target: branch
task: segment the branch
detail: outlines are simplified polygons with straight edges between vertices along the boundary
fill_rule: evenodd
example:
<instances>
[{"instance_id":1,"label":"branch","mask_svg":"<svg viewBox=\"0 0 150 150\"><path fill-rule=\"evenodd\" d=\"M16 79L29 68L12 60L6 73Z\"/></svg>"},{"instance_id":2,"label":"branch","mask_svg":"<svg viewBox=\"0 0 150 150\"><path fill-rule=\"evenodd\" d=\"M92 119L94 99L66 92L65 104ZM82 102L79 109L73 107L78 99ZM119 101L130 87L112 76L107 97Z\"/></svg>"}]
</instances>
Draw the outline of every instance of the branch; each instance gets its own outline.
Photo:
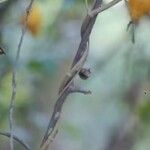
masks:
<instances>
[{"instance_id":1,"label":"branch","mask_svg":"<svg viewBox=\"0 0 150 150\"><path fill-rule=\"evenodd\" d=\"M84 20L81 29L81 40L75 57L73 61L72 65L70 69L66 75L60 87L59 92L58 98L55 104L53 113L48 125L47 129L43 138L41 145L40 150L46 150L51 142L54 138L57 132L57 127L60 116L61 115L62 107L65 101L69 94L76 92L87 93L87 90L86 92L80 89L75 89L75 91L72 91L74 84L74 80L75 76L79 74L83 67L88 55L89 51L89 40L91 32L95 23L95 21L97 17L97 15L96 15L93 17L92 18L87 15ZM102 0L95 0L93 4L92 9L93 10L101 6L102 2ZM89 91L88 92L89 94Z\"/></svg>"},{"instance_id":2,"label":"branch","mask_svg":"<svg viewBox=\"0 0 150 150\"><path fill-rule=\"evenodd\" d=\"M14 134L13 139L13 140L17 141L19 143L27 150L31 150L29 146L28 145L24 143L24 141L20 139L16 136ZM10 138L11 134L12 133L4 132L0 132L0 135L5 136Z\"/></svg>"},{"instance_id":3,"label":"branch","mask_svg":"<svg viewBox=\"0 0 150 150\"><path fill-rule=\"evenodd\" d=\"M54 110L52 116L50 120L46 131L42 141L40 150L46 150L49 146L49 145L53 140L55 136L57 131L57 127L63 105L68 95L72 93L81 93L88 94L92 92L83 90L80 88L75 87L74 83L74 79L78 74L82 79L84 78L85 79L89 77L90 75L90 70L84 70L83 66L88 56L89 52L89 39L98 14L99 13L113 6L122 0L115 0L102 7L102 0L95 0L93 3L92 10L91 8L91 13L86 16L82 24L81 29L81 40L76 54L70 69L66 75L61 85L60 85L58 98L54 107ZM92 18L91 16L92 14Z\"/></svg>"},{"instance_id":4,"label":"branch","mask_svg":"<svg viewBox=\"0 0 150 150\"><path fill-rule=\"evenodd\" d=\"M112 7L118 3L122 1L123 0L112 0L112 1L107 4L106 4L101 7L95 9L90 12L89 11L89 16L92 17L98 14L99 13L100 13L110 8L111 7Z\"/></svg>"},{"instance_id":5,"label":"branch","mask_svg":"<svg viewBox=\"0 0 150 150\"><path fill-rule=\"evenodd\" d=\"M12 79L12 93L10 101L9 112L9 119L10 135L10 150L14 150L13 137L13 117L14 105L16 98L16 88L17 84L16 79L16 74L18 62L20 55L21 48L23 41L26 31L28 18L29 14L30 11L34 0L31 0L29 6L27 7L26 14L26 18L25 25L26 26L22 27L22 31L21 35L17 49L17 51L15 61L13 66Z\"/></svg>"}]
</instances>

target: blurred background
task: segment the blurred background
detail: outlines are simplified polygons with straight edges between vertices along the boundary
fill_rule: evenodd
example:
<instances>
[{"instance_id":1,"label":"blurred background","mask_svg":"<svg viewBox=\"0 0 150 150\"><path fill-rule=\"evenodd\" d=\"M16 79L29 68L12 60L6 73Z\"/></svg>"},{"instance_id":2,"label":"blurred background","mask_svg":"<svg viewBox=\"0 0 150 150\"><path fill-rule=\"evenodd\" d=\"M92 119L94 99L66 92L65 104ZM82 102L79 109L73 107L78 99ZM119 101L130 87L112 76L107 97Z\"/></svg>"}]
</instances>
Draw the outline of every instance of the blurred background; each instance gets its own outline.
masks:
<instances>
[{"instance_id":1,"label":"blurred background","mask_svg":"<svg viewBox=\"0 0 150 150\"><path fill-rule=\"evenodd\" d=\"M124 1L111 8L99 14L91 35L90 42L90 53L85 66L90 67L92 72L91 78L85 82L78 78L77 79L78 84L84 88L92 91L92 95L73 94L69 96L63 108L61 119L59 126L59 131L55 139L50 148L54 150L149 150L150 144L150 52L150 19L147 15L141 19L135 30L135 44L131 42L132 34L131 30L126 31L130 18L127 8ZM15 121L15 134L29 144L33 149L37 149L46 129L47 125L55 104L59 86L71 64L77 50L80 39L80 28L87 11L84 0L36 0L29 18L28 26L22 47L17 73L17 96L14 115ZM11 87L12 65L14 61L18 44L21 34L22 25L24 21L25 9L31 0L8 0L0 5L0 45L5 49L6 55L0 55L0 131L9 131L8 112L11 94ZM9 138L0 136L0 150L9 150ZM24 149L20 145L16 143L15 150L20 150ZM104 0L105 4L111 0ZM89 0L89 5L93 2Z\"/></svg>"}]
</instances>

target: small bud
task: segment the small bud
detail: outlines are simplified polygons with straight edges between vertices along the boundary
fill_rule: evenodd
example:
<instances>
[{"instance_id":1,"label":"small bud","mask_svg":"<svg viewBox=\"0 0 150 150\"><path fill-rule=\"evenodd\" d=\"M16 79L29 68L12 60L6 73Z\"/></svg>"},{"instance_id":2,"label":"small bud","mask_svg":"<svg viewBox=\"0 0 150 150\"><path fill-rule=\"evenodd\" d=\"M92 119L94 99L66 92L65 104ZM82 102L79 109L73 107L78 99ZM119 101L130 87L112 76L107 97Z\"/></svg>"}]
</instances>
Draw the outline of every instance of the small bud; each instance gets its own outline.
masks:
<instances>
[{"instance_id":1,"label":"small bud","mask_svg":"<svg viewBox=\"0 0 150 150\"><path fill-rule=\"evenodd\" d=\"M91 70L86 68L82 68L79 73L80 78L84 80L88 79L89 78L91 74Z\"/></svg>"},{"instance_id":2,"label":"small bud","mask_svg":"<svg viewBox=\"0 0 150 150\"><path fill-rule=\"evenodd\" d=\"M4 49L0 47L0 55L1 55L5 54Z\"/></svg>"}]
</instances>

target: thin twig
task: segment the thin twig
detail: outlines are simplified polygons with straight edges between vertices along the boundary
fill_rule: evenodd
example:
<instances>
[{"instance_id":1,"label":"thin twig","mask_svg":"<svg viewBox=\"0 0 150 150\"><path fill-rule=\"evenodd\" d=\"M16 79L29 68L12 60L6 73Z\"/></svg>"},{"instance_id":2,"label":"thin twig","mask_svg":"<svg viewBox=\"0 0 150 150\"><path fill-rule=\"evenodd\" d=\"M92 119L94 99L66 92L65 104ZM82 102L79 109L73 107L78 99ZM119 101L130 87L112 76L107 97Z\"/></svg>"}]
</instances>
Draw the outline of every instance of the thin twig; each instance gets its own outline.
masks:
<instances>
[{"instance_id":1,"label":"thin twig","mask_svg":"<svg viewBox=\"0 0 150 150\"><path fill-rule=\"evenodd\" d=\"M74 88L70 90L70 93L80 93L86 95L93 93L89 90L82 89L78 87L74 87Z\"/></svg>"},{"instance_id":2,"label":"thin twig","mask_svg":"<svg viewBox=\"0 0 150 150\"><path fill-rule=\"evenodd\" d=\"M93 10L90 12L89 11L89 16L93 17L93 16L97 15L97 14L102 12L110 8L111 7L112 7L118 3L122 1L123 0L114 0L110 2L109 3L102 6Z\"/></svg>"},{"instance_id":3,"label":"thin twig","mask_svg":"<svg viewBox=\"0 0 150 150\"><path fill-rule=\"evenodd\" d=\"M21 48L23 41L26 31L27 27L27 24L29 13L32 7L32 5L34 1L35 0L31 0L28 7L27 6L26 15L25 24L22 28L21 36L19 42L17 49L17 51L15 61L13 66L12 79L12 93L10 101L9 112L9 119L10 135L10 150L14 150L13 137L13 117L14 105L16 98L16 88L17 84L16 79L16 74L18 62L20 55Z\"/></svg>"},{"instance_id":4,"label":"thin twig","mask_svg":"<svg viewBox=\"0 0 150 150\"><path fill-rule=\"evenodd\" d=\"M13 140L17 141L19 143L27 150L31 150L31 149L27 144L26 145L24 141L19 138L15 135L13 135ZM0 135L5 136L10 138L11 134L8 132L0 132Z\"/></svg>"}]
</instances>

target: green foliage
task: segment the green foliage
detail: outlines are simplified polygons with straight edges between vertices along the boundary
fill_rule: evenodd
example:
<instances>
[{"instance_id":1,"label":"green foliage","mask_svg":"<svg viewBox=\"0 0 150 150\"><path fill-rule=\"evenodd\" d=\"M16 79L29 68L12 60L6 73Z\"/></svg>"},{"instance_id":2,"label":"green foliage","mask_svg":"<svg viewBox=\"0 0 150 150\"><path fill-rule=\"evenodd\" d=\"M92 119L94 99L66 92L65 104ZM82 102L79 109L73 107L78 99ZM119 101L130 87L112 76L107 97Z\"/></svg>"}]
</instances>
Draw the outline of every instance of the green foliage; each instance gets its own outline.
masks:
<instances>
[{"instance_id":1,"label":"green foliage","mask_svg":"<svg viewBox=\"0 0 150 150\"><path fill-rule=\"evenodd\" d=\"M31 60L30 62L29 60L28 66L27 64L28 69L36 73L43 74L41 73L46 73L50 74L55 72L57 68L57 66L53 61L47 60L41 61L35 60Z\"/></svg>"},{"instance_id":2,"label":"green foliage","mask_svg":"<svg viewBox=\"0 0 150 150\"><path fill-rule=\"evenodd\" d=\"M141 122L146 123L150 123L150 99L144 102L141 102L143 103L139 105L137 111L139 117L141 121Z\"/></svg>"},{"instance_id":3,"label":"green foliage","mask_svg":"<svg viewBox=\"0 0 150 150\"><path fill-rule=\"evenodd\" d=\"M68 123L65 123L65 125L63 127L65 131L69 134L69 136L75 139L79 139L81 136L81 130L77 127L72 124Z\"/></svg>"}]
</instances>

